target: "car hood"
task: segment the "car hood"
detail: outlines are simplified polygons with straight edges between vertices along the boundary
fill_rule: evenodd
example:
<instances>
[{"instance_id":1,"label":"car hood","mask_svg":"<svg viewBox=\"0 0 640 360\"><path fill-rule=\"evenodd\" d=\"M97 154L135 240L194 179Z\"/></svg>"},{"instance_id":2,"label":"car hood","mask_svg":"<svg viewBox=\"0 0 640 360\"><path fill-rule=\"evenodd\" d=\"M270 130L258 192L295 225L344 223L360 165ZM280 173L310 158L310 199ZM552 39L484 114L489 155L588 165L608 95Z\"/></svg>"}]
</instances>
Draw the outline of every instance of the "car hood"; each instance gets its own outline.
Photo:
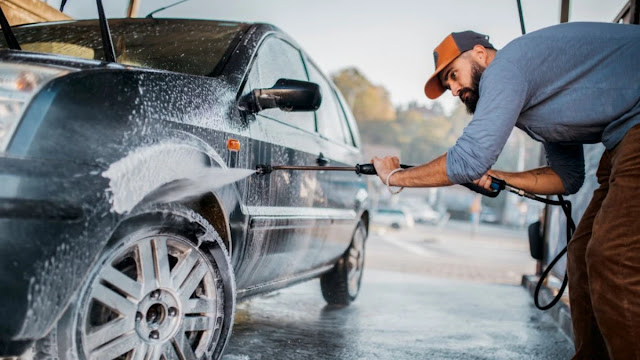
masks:
<instances>
[{"instance_id":1,"label":"car hood","mask_svg":"<svg viewBox=\"0 0 640 360\"><path fill-rule=\"evenodd\" d=\"M13 50L0 50L0 61L38 64L43 65L48 65L76 69L106 68L111 69L122 69L131 68L131 67L116 63L111 63L99 60L93 60L67 56L45 53L41 53Z\"/></svg>"}]
</instances>

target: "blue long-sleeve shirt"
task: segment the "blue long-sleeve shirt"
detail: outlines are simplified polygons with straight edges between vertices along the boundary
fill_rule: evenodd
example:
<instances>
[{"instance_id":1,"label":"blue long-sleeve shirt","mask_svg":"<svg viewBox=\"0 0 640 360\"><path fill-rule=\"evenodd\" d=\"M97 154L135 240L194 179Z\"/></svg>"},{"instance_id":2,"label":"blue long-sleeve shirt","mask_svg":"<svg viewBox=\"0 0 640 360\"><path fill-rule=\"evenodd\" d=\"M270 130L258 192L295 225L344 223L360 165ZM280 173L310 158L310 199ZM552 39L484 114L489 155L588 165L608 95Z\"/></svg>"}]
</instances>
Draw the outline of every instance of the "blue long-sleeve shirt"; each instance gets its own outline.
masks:
<instances>
[{"instance_id":1,"label":"blue long-sleeve shirt","mask_svg":"<svg viewBox=\"0 0 640 360\"><path fill-rule=\"evenodd\" d=\"M447 151L447 174L452 183L465 183L479 178L494 165L514 126L519 128L544 145L549 165L560 177L568 194L577 192L584 180L584 160L582 144L602 142L608 150L614 148L630 128L640 123L640 26L604 23L567 23L539 30L515 39L497 52L495 58L483 73L479 86L480 97L473 117L456 144Z\"/></svg>"}]
</instances>

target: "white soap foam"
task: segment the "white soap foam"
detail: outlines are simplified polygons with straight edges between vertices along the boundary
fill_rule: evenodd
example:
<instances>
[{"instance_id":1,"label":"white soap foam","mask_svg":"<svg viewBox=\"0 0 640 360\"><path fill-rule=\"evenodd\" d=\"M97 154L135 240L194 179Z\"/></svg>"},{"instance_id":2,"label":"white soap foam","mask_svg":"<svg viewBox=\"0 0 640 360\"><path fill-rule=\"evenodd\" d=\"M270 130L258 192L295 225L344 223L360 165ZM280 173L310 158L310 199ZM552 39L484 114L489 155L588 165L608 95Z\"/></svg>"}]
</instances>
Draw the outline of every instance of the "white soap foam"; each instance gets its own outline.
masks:
<instances>
[{"instance_id":1,"label":"white soap foam","mask_svg":"<svg viewBox=\"0 0 640 360\"><path fill-rule=\"evenodd\" d=\"M159 188L168 184L167 191L154 195L154 201L162 201L167 202L201 194L232 183L253 174L254 170L243 169L213 168L210 165L209 155L189 145L170 143L160 143L137 149L133 151L123 158L113 163L101 176L109 179L112 211L123 214L131 211L143 198Z\"/></svg>"}]
</instances>

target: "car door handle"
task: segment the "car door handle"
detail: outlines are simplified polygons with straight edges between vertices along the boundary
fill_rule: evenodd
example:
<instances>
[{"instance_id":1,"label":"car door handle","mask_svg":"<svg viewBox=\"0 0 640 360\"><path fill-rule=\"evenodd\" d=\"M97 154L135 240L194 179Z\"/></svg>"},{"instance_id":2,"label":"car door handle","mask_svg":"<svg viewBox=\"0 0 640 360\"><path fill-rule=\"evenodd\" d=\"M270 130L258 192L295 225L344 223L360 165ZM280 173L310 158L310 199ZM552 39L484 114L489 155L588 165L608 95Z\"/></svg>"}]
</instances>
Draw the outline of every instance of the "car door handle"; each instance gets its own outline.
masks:
<instances>
[{"instance_id":1,"label":"car door handle","mask_svg":"<svg viewBox=\"0 0 640 360\"><path fill-rule=\"evenodd\" d=\"M317 165L320 166L325 166L329 163L329 159L328 159L321 153L320 153L316 160Z\"/></svg>"}]
</instances>

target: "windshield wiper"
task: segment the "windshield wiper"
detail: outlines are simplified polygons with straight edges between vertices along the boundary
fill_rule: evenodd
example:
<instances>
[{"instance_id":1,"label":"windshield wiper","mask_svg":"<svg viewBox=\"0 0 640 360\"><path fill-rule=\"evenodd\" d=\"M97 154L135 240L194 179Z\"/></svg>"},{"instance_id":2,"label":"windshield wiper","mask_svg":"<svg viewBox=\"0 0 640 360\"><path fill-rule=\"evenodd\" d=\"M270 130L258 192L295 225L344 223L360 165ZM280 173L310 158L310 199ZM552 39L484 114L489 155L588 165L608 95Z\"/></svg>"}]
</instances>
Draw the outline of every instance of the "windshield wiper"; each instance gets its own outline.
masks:
<instances>
[{"instance_id":1,"label":"windshield wiper","mask_svg":"<svg viewBox=\"0 0 640 360\"><path fill-rule=\"evenodd\" d=\"M116 62L115 53L108 23L105 14L102 2L101 0L96 0L99 16L100 28L106 62ZM22 50L1 7L0 8L0 25L8 46L11 49L18 50ZM66 2L66 0L61 4L61 9L63 9Z\"/></svg>"},{"instance_id":2,"label":"windshield wiper","mask_svg":"<svg viewBox=\"0 0 640 360\"><path fill-rule=\"evenodd\" d=\"M109 27L102 3L102 0L96 0L97 7L99 18L99 23L102 41L103 43L103 50L106 62L117 62L116 59L115 52L111 35ZM62 0L60 8L60 12L62 12L68 0ZM4 25L3 30L4 32Z\"/></svg>"},{"instance_id":3,"label":"windshield wiper","mask_svg":"<svg viewBox=\"0 0 640 360\"><path fill-rule=\"evenodd\" d=\"M100 28L103 45L103 49L106 62L116 62L115 49L114 51L113 43L110 31L103 7L102 0L96 0L99 16Z\"/></svg>"},{"instance_id":4,"label":"windshield wiper","mask_svg":"<svg viewBox=\"0 0 640 360\"><path fill-rule=\"evenodd\" d=\"M22 50L18 42L4 13L4 12L0 6L0 25L8 46L10 49L17 50Z\"/></svg>"}]
</instances>

